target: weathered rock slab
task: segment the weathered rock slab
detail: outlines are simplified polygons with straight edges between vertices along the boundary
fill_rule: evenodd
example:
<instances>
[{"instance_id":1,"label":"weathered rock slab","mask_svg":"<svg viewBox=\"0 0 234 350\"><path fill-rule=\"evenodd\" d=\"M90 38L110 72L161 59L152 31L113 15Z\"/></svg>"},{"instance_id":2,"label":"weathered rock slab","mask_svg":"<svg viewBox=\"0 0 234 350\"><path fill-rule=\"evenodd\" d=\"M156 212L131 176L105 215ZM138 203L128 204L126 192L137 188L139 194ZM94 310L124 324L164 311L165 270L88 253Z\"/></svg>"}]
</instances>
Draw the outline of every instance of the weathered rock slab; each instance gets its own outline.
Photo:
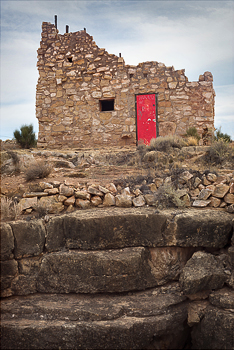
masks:
<instances>
[{"instance_id":1,"label":"weathered rock slab","mask_svg":"<svg viewBox=\"0 0 234 350\"><path fill-rule=\"evenodd\" d=\"M120 292L134 290L143 290L146 288L157 286L157 282L152 276L150 267L148 263L149 253L147 249L141 247L135 248L126 248L119 250L91 251L75 251L52 253L43 257L40 270L38 277L38 284L37 288L39 292L52 293L86 293L109 292Z\"/></svg>"},{"instance_id":2,"label":"weathered rock slab","mask_svg":"<svg viewBox=\"0 0 234 350\"><path fill-rule=\"evenodd\" d=\"M2 307L2 349L53 349L57 348L72 349L80 348L85 349L144 349L150 347L152 343L160 350L166 344L168 348L173 348L177 343L181 343L181 349L186 339L183 334L184 328L184 322L187 316L185 297L181 293L177 282L166 287L156 288L142 292L136 292L130 295L112 294L83 295L65 294L60 295L50 294L38 294L20 298L16 297L3 300Z\"/></svg>"}]
</instances>

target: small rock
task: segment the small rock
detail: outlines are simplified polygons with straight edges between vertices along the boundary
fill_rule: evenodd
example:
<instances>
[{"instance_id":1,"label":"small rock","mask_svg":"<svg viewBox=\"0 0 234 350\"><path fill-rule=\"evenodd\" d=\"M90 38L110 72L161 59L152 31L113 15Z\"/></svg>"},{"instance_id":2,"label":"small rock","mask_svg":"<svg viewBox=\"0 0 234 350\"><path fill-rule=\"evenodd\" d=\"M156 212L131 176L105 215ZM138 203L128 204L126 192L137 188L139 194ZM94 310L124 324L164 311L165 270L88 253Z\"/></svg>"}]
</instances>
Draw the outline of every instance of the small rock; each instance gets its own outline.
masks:
<instances>
[{"instance_id":1,"label":"small rock","mask_svg":"<svg viewBox=\"0 0 234 350\"><path fill-rule=\"evenodd\" d=\"M66 199L67 201L67 197L63 195L59 195L58 197L58 201L63 203Z\"/></svg>"},{"instance_id":2,"label":"small rock","mask_svg":"<svg viewBox=\"0 0 234 350\"><path fill-rule=\"evenodd\" d=\"M50 189L45 189L44 192L49 194L50 195L54 195L59 193L59 192L58 188L52 188Z\"/></svg>"},{"instance_id":3,"label":"small rock","mask_svg":"<svg viewBox=\"0 0 234 350\"><path fill-rule=\"evenodd\" d=\"M200 191L206 187L202 184L200 184L199 183L198 188Z\"/></svg>"},{"instance_id":4,"label":"small rock","mask_svg":"<svg viewBox=\"0 0 234 350\"><path fill-rule=\"evenodd\" d=\"M147 205L152 206L157 206L157 202L156 198L154 194L145 194L144 197L147 204Z\"/></svg>"},{"instance_id":5,"label":"small rock","mask_svg":"<svg viewBox=\"0 0 234 350\"><path fill-rule=\"evenodd\" d=\"M73 195L74 194L74 190L71 188L63 184L61 184L59 188L59 193L62 195L69 197Z\"/></svg>"},{"instance_id":6,"label":"small rock","mask_svg":"<svg viewBox=\"0 0 234 350\"><path fill-rule=\"evenodd\" d=\"M234 194L234 182L232 183L231 183L229 192L232 194Z\"/></svg>"},{"instance_id":7,"label":"small rock","mask_svg":"<svg viewBox=\"0 0 234 350\"><path fill-rule=\"evenodd\" d=\"M220 205L220 208L225 208L227 205L227 203L223 201Z\"/></svg>"},{"instance_id":8,"label":"small rock","mask_svg":"<svg viewBox=\"0 0 234 350\"><path fill-rule=\"evenodd\" d=\"M115 198L111 193L107 193L104 198L103 203L103 205L107 207L111 206L115 206Z\"/></svg>"},{"instance_id":9,"label":"small rock","mask_svg":"<svg viewBox=\"0 0 234 350\"><path fill-rule=\"evenodd\" d=\"M193 189L195 190L190 190L189 193L191 197L197 197L199 195L200 191L198 188Z\"/></svg>"},{"instance_id":10,"label":"small rock","mask_svg":"<svg viewBox=\"0 0 234 350\"><path fill-rule=\"evenodd\" d=\"M30 193L24 193L23 196L25 198L40 197L46 196L49 194L45 192L32 192Z\"/></svg>"},{"instance_id":11,"label":"small rock","mask_svg":"<svg viewBox=\"0 0 234 350\"><path fill-rule=\"evenodd\" d=\"M193 184L194 188L195 188L199 187L197 186L200 185L202 181L201 180L200 178L196 177Z\"/></svg>"},{"instance_id":12,"label":"small rock","mask_svg":"<svg viewBox=\"0 0 234 350\"><path fill-rule=\"evenodd\" d=\"M188 180L192 178L193 176L189 171L185 171L180 175L179 182L179 183L184 184L188 182Z\"/></svg>"},{"instance_id":13,"label":"small rock","mask_svg":"<svg viewBox=\"0 0 234 350\"><path fill-rule=\"evenodd\" d=\"M54 214L59 213L64 210L64 205L58 199L59 196L57 195L53 196L43 197L38 201L38 206L43 207L47 210L48 213Z\"/></svg>"},{"instance_id":14,"label":"small rock","mask_svg":"<svg viewBox=\"0 0 234 350\"><path fill-rule=\"evenodd\" d=\"M74 206L72 204L68 206L66 212L70 213L74 211Z\"/></svg>"},{"instance_id":15,"label":"small rock","mask_svg":"<svg viewBox=\"0 0 234 350\"><path fill-rule=\"evenodd\" d=\"M222 198L226 195L229 190L229 186L224 184L220 184L216 186L215 189L214 193L213 194L214 197Z\"/></svg>"},{"instance_id":16,"label":"small rock","mask_svg":"<svg viewBox=\"0 0 234 350\"><path fill-rule=\"evenodd\" d=\"M224 196L224 201L228 204L234 204L234 194L228 193Z\"/></svg>"},{"instance_id":17,"label":"small rock","mask_svg":"<svg viewBox=\"0 0 234 350\"><path fill-rule=\"evenodd\" d=\"M227 212L232 213L234 213L234 204L229 205L231 206L227 206L227 210L226 208Z\"/></svg>"},{"instance_id":18,"label":"small rock","mask_svg":"<svg viewBox=\"0 0 234 350\"><path fill-rule=\"evenodd\" d=\"M142 194L142 193L140 189L138 187L137 189L132 192L136 195L135 196L143 195Z\"/></svg>"},{"instance_id":19,"label":"small rock","mask_svg":"<svg viewBox=\"0 0 234 350\"><path fill-rule=\"evenodd\" d=\"M89 208L90 206L91 205L89 200L86 200L78 198L77 200L76 198L75 205L75 206L80 208L85 209Z\"/></svg>"},{"instance_id":20,"label":"small rock","mask_svg":"<svg viewBox=\"0 0 234 350\"><path fill-rule=\"evenodd\" d=\"M93 196L91 199L91 201L92 205L97 206L102 204L102 199L98 196Z\"/></svg>"},{"instance_id":21,"label":"small rock","mask_svg":"<svg viewBox=\"0 0 234 350\"><path fill-rule=\"evenodd\" d=\"M52 189L53 187L53 185L49 183L43 182L40 183L41 188L45 190L46 189Z\"/></svg>"},{"instance_id":22,"label":"small rock","mask_svg":"<svg viewBox=\"0 0 234 350\"><path fill-rule=\"evenodd\" d=\"M51 181L51 183L53 186L54 187L59 188L59 187L61 183L62 182L56 181Z\"/></svg>"},{"instance_id":23,"label":"small rock","mask_svg":"<svg viewBox=\"0 0 234 350\"><path fill-rule=\"evenodd\" d=\"M133 198L133 199L132 201L134 206L137 207L141 207L145 205L145 200L143 195L139 195L138 197Z\"/></svg>"},{"instance_id":24,"label":"small rock","mask_svg":"<svg viewBox=\"0 0 234 350\"><path fill-rule=\"evenodd\" d=\"M193 203L193 207L205 207L209 205L211 201L209 200L195 200Z\"/></svg>"},{"instance_id":25,"label":"small rock","mask_svg":"<svg viewBox=\"0 0 234 350\"><path fill-rule=\"evenodd\" d=\"M211 182L215 182L217 178L218 177L214 174L212 173L208 173L210 174L207 174L206 179L207 177L207 180Z\"/></svg>"},{"instance_id":26,"label":"small rock","mask_svg":"<svg viewBox=\"0 0 234 350\"><path fill-rule=\"evenodd\" d=\"M163 186L163 179L161 178L155 178L155 181L154 181L157 187L157 188L161 186L162 184Z\"/></svg>"},{"instance_id":27,"label":"small rock","mask_svg":"<svg viewBox=\"0 0 234 350\"><path fill-rule=\"evenodd\" d=\"M103 188L100 184L98 187L99 191L100 191L105 194L109 193L110 191L104 187Z\"/></svg>"},{"instance_id":28,"label":"small rock","mask_svg":"<svg viewBox=\"0 0 234 350\"><path fill-rule=\"evenodd\" d=\"M131 194L129 187L127 187L123 189L121 193L123 195L125 195L130 196Z\"/></svg>"},{"instance_id":29,"label":"small rock","mask_svg":"<svg viewBox=\"0 0 234 350\"><path fill-rule=\"evenodd\" d=\"M127 195L116 195L115 200L116 198L116 206L119 207L131 207L132 205L132 200L131 196Z\"/></svg>"},{"instance_id":30,"label":"small rock","mask_svg":"<svg viewBox=\"0 0 234 350\"><path fill-rule=\"evenodd\" d=\"M155 183L152 183L148 185L151 191L153 192L157 191L157 187Z\"/></svg>"},{"instance_id":31,"label":"small rock","mask_svg":"<svg viewBox=\"0 0 234 350\"><path fill-rule=\"evenodd\" d=\"M89 193L96 196L103 196L103 193L95 188L96 187L89 186L87 192L88 190L88 194Z\"/></svg>"},{"instance_id":32,"label":"small rock","mask_svg":"<svg viewBox=\"0 0 234 350\"><path fill-rule=\"evenodd\" d=\"M75 197L80 199L89 200L90 200L91 196L88 192L84 191L76 191L75 193Z\"/></svg>"},{"instance_id":33,"label":"small rock","mask_svg":"<svg viewBox=\"0 0 234 350\"><path fill-rule=\"evenodd\" d=\"M202 177L203 186L204 184L206 186L211 184L211 182L207 180L205 173Z\"/></svg>"},{"instance_id":34,"label":"small rock","mask_svg":"<svg viewBox=\"0 0 234 350\"><path fill-rule=\"evenodd\" d=\"M214 207L215 207L215 208L220 206L221 202L221 199L215 197L211 197L209 198L211 202L210 202L209 206Z\"/></svg>"},{"instance_id":35,"label":"small rock","mask_svg":"<svg viewBox=\"0 0 234 350\"><path fill-rule=\"evenodd\" d=\"M210 190L207 188L204 189L203 188L199 194L198 199L199 200L205 200L209 198L212 193L212 190Z\"/></svg>"},{"instance_id":36,"label":"small rock","mask_svg":"<svg viewBox=\"0 0 234 350\"><path fill-rule=\"evenodd\" d=\"M108 187L106 188L110 190L109 191L113 193L117 193L117 189L115 185L112 183L109 184L105 187Z\"/></svg>"},{"instance_id":37,"label":"small rock","mask_svg":"<svg viewBox=\"0 0 234 350\"><path fill-rule=\"evenodd\" d=\"M75 203L75 196L73 196L68 198L64 201L64 205L68 206L72 205L72 207Z\"/></svg>"},{"instance_id":38,"label":"small rock","mask_svg":"<svg viewBox=\"0 0 234 350\"><path fill-rule=\"evenodd\" d=\"M18 205L19 205L20 210L22 211L29 208L33 208L37 206L37 201L38 201L37 197L32 197L30 198L24 198L20 200Z\"/></svg>"}]
</instances>

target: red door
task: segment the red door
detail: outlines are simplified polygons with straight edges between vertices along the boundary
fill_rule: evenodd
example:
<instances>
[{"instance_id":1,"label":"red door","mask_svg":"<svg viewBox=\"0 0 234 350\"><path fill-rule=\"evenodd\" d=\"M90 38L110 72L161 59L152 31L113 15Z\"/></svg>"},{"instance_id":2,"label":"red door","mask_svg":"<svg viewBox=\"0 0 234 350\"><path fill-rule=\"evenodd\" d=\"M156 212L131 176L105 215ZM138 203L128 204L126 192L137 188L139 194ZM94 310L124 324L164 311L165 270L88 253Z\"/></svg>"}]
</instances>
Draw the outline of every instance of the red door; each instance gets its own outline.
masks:
<instances>
[{"instance_id":1,"label":"red door","mask_svg":"<svg viewBox=\"0 0 234 350\"><path fill-rule=\"evenodd\" d=\"M137 122L137 138L138 144L143 143L147 145L149 144L151 139L156 138L157 134L156 127L156 95L154 94L139 94L141 95L136 95L136 100Z\"/></svg>"}]
</instances>

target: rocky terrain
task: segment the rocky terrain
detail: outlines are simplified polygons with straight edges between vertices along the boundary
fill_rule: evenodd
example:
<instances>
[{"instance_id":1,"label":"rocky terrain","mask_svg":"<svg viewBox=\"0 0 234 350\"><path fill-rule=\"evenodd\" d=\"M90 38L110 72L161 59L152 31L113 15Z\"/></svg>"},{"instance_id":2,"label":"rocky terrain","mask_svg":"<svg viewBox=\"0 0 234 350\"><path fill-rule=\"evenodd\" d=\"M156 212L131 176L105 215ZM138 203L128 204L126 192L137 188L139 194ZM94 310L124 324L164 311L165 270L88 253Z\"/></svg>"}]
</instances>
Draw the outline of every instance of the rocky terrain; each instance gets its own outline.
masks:
<instances>
[{"instance_id":1,"label":"rocky terrain","mask_svg":"<svg viewBox=\"0 0 234 350\"><path fill-rule=\"evenodd\" d=\"M219 164L207 162L208 147L186 147L165 152L145 149L79 150L48 151L42 150L6 150L2 152L2 181L1 196L2 204L1 247L2 349L175 349L234 349L234 234L233 210L234 178L232 160ZM45 178L38 178L38 169L50 169Z\"/></svg>"}]
</instances>

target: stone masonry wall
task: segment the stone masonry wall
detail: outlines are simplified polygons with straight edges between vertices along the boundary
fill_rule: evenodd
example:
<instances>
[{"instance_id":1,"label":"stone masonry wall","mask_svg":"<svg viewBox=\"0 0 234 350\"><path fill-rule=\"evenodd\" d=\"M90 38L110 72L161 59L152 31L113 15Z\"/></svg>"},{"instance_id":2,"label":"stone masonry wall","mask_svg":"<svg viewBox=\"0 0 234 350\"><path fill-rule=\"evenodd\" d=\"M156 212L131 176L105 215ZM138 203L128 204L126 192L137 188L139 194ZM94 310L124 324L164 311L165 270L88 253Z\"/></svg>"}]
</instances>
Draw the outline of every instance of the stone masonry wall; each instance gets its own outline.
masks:
<instances>
[{"instance_id":1,"label":"stone masonry wall","mask_svg":"<svg viewBox=\"0 0 234 350\"><path fill-rule=\"evenodd\" d=\"M58 31L52 23L42 22L42 38L38 52L38 64L39 76L36 97L36 115L39 121L38 147L44 147L55 148L59 146L77 147L106 146L136 145L136 127L135 94L146 93L155 93L158 97L158 117L159 135L164 136L169 134L184 135L187 129L192 126L196 126L201 136L204 128L208 128L212 132L214 128L214 101L213 78L211 73L207 72L200 76L198 82L189 82L182 69L174 71L174 67L166 67L163 63L153 62L147 62L141 63L136 66L125 65L124 59L113 54L109 54L106 50L97 46L92 37L83 30L73 33L58 34ZM104 99L114 99L114 111L100 111L100 101Z\"/></svg>"}]
</instances>

